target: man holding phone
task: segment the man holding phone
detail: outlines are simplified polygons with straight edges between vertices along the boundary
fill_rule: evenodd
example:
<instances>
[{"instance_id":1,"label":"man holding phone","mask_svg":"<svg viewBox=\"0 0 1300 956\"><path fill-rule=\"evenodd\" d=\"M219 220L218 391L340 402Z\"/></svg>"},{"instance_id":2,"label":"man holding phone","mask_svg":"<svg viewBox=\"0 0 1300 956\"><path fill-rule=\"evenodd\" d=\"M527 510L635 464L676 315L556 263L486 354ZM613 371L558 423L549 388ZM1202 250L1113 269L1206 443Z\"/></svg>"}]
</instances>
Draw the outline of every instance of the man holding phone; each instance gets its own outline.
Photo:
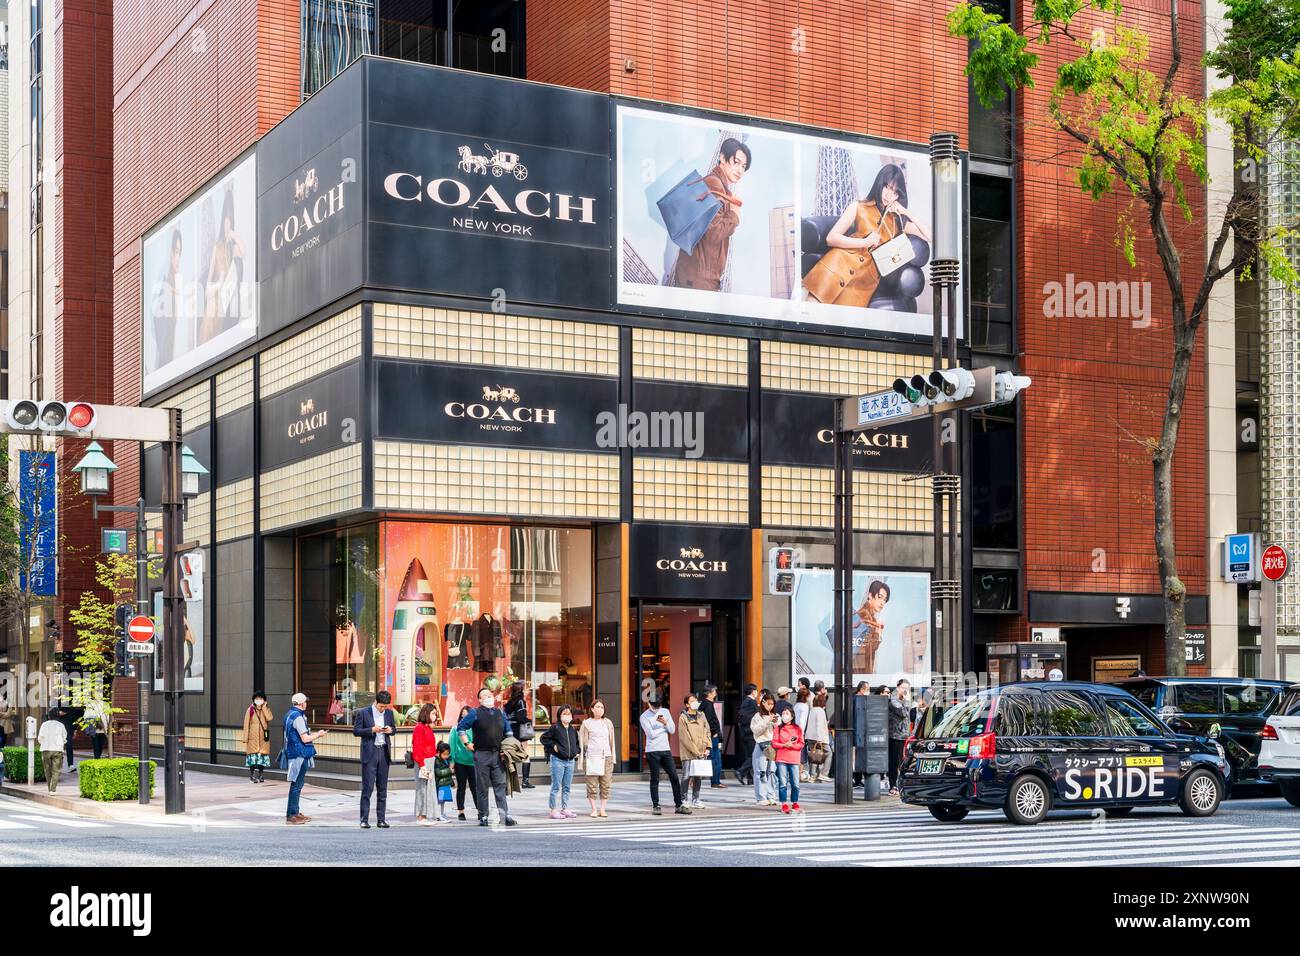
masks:
<instances>
[{"instance_id":1,"label":"man holding phone","mask_svg":"<svg viewBox=\"0 0 1300 956\"><path fill-rule=\"evenodd\" d=\"M392 736L395 731L395 718L390 709L391 697L389 691L378 691L373 707L360 709L354 718L354 736L361 738L362 790L360 802L360 825L362 829L370 829L369 814L371 794L377 788L377 828L389 828L386 819L386 804L389 767L392 761Z\"/></svg>"}]
</instances>

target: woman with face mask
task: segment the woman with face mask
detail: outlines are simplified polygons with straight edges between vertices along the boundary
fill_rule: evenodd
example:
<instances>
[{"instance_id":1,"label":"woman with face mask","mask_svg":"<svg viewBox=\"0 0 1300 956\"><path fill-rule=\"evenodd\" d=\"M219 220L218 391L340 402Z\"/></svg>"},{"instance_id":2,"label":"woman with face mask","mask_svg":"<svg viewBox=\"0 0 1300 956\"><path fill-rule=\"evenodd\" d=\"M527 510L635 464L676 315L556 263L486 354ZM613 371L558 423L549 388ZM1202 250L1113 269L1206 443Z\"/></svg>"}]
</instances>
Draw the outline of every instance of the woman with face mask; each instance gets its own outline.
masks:
<instances>
[{"instance_id":1,"label":"woman with face mask","mask_svg":"<svg viewBox=\"0 0 1300 956\"><path fill-rule=\"evenodd\" d=\"M777 707L778 722L773 734L772 745L775 751L775 760L781 809L783 813L802 812L799 803L799 768L804 745L804 734L795 720L795 712L793 706L783 700Z\"/></svg>"},{"instance_id":2,"label":"woman with face mask","mask_svg":"<svg viewBox=\"0 0 1300 956\"><path fill-rule=\"evenodd\" d=\"M243 738L246 757L246 766L249 770L251 783L264 783L264 771L269 765L269 728L273 715L267 703L265 692L258 691L253 695L252 700L244 715L243 728Z\"/></svg>"},{"instance_id":3,"label":"woman with face mask","mask_svg":"<svg viewBox=\"0 0 1300 956\"><path fill-rule=\"evenodd\" d=\"M712 746L712 734L706 716L700 708L698 696L691 694L684 700L684 708L677 723L679 751L686 779L686 798L692 809L704 809L700 799L702 776L712 774L712 763L710 757Z\"/></svg>"},{"instance_id":4,"label":"woman with face mask","mask_svg":"<svg viewBox=\"0 0 1300 956\"><path fill-rule=\"evenodd\" d=\"M774 781L775 773L774 752L771 741L776 727L777 719L775 709L776 701L770 690L764 688L759 697L758 708L751 720L750 727L755 743L753 756L755 805L772 806L777 804Z\"/></svg>"},{"instance_id":5,"label":"woman with face mask","mask_svg":"<svg viewBox=\"0 0 1300 956\"><path fill-rule=\"evenodd\" d=\"M557 710L555 722L540 737L550 766L551 784L549 799L550 819L566 819L576 817L576 813L570 811L568 806L575 765L580 749L578 729L574 722L573 709L568 705L563 705Z\"/></svg>"},{"instance_id":6,"label":"woman with face mask","mask_svg":"<svg viewBox=\"0 0 1300 956\"><path fill-rule=\"evenodd\" d=\"M580 725L579 739L583 756L587 796L591 809L590 817L607 817L607 802L610 794L615 760L615 741L613 724L606 715L604 702L598 699L592 702L588 716Z\"/></svg>"}]
</instances>

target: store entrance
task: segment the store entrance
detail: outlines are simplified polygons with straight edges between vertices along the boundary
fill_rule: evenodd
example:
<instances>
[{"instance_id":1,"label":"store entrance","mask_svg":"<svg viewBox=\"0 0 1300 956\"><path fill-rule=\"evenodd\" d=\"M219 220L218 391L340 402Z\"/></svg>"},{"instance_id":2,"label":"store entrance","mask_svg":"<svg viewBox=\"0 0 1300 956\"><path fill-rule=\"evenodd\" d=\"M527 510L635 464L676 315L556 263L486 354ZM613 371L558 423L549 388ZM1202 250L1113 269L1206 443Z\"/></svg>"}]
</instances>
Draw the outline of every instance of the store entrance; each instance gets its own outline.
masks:
<instances>
[{"instance_id":1,"label":"store entrance","mask_svg":"<svg viewBox=\"0 0 1300 956\"><path fill-rule=\"evenodd\" d=\"M742 668L743 603L739 602L717 602L689 604L641 600L633 608L634 658L634 693L631 698L628 726L632 735L631 753L635 766L640 769L643 743L638 724L647 697L653 693L676 718L688 693L702 694L705 685L717 685L724 732L724 754L731 752L732 711L739 697Z\"/></svg>"}]
</instances>

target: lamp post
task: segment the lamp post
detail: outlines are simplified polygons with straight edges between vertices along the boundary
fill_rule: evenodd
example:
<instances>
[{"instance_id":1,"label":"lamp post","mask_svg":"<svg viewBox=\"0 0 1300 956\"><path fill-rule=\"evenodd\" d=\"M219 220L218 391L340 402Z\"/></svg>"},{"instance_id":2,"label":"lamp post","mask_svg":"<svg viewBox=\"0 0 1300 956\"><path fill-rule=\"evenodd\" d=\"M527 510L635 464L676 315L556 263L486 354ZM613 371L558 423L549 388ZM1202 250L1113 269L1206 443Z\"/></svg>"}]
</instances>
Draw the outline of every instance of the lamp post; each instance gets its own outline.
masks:
<instances>
[{"instance_id":1,"label":"lamp post","mask_svg":"<svg viewBox=\"0 0 1300 956\"><path fill-rule=\"evenodd\" d=\"M936 671L960 671L961 649L956 636L961 587L958 559L958 503L961 487L956 414L951 412L933 417L932 531L933 567L931 586L931 632L934 637ZM957 368L957 290L961 272L962 228L961 210L962 186L959 141L955 133L933 133L930 140L934 229L930 279L933 289L933 370ZM945 499L947 507L946 550L944 521Z\"/></svg>"},{"instance_id":2,"label":"lamp post","mask_svg":"<svg viewBox=\"0 0 1300 956\"><path fill-rule=\"evenodd\" d=\"M163 490L161 507L148 507L140 496L132 506L101 505L98 499L109 492L109 476L117 468L97 442L90 442L85 455L72 469L80 475L82 492L92 499L96 519L101 512L135 513L136 614L151 617L148 583L147 514L163 515L164 613L163 618L165 763L166 781L165 789L166 813L185 812L183 764L184 620L183 599L180 593L178 557L189 548L180 541L186 503L199 494L199 478L209 471L197 460L190 449L181 443L179 411L170 410L170 439L161 443L163 462ZM137 655L139 803L149 804L149 737L148 700L152 683L145 655Z\"/></svg>"}]
</instances>

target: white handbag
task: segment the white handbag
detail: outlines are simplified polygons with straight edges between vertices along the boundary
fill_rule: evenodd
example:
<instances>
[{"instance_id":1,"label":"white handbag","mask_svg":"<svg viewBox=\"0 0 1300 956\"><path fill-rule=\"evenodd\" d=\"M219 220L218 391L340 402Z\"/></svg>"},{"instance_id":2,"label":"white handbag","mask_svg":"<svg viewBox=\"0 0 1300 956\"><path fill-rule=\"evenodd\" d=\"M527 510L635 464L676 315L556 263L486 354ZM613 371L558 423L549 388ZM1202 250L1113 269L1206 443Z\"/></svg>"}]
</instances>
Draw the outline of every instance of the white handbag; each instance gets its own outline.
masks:
<instances>
[{"instance_id":1,"label":"white handbag","mask_svg":"<svg viewBox=\"0 0 1300 956\"><path fill-rule=\"evenodd\" d=\"M713 770L713 765L711 760L706 758L695 758L687 761L684 770L684 776L688 777L698 777L700 778L711 777Z\"/></svg>"},{"instance_id":2,"label":"white handbag","mask_svg":"<svg viewBox=\"0 0 1300 956\"><path fill-rule=\"evenodd\" d=\"M914 260L915 251L909 238L906 234L901 233L870 251L882 279Z\"/></svg>"}]
</instances>

